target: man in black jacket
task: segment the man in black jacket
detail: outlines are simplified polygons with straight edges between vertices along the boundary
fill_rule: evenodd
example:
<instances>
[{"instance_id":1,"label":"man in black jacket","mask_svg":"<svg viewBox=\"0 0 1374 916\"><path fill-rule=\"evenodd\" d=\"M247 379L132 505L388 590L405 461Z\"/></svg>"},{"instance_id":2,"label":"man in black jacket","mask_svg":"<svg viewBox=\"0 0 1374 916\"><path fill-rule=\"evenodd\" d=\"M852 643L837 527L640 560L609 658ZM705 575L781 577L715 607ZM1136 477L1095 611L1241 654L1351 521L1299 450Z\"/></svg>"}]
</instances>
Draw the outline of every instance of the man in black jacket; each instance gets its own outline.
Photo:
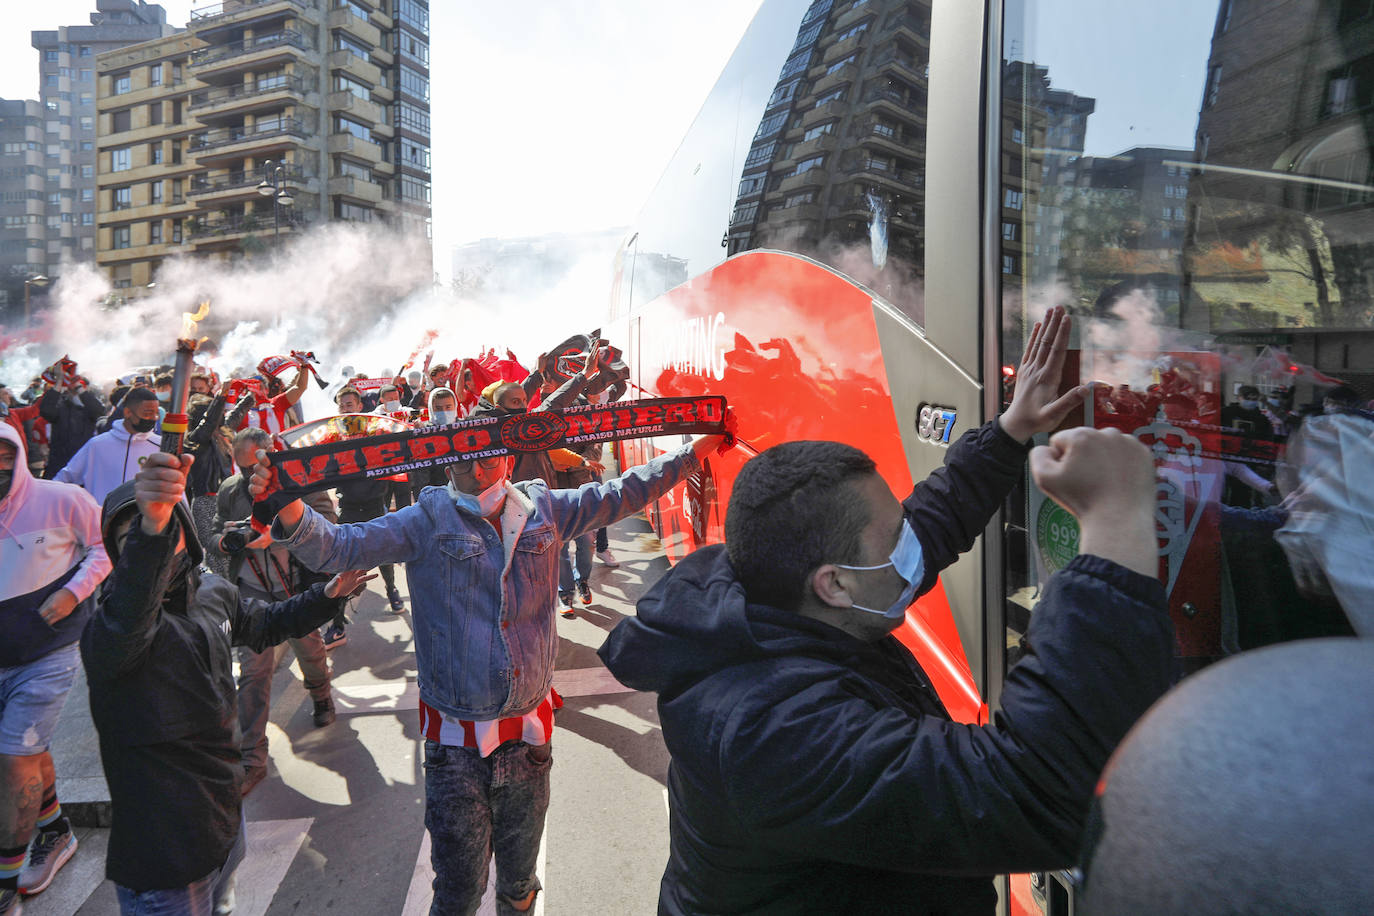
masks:
<instances>
[{"instance_id":1,"label":"man in black jacket","mask_svg":"<svg viewBox=\"0 0 1374 916\"><path fill-rule=\"evenodd\" d=\"M1050 580L1032 617L1027 657L1008 673L994 724L980 727L953 722L922 669L892 635L916 595L933 587L940 570L970 548L1022 473L1030 436L1053 429L1086 395L1085 387L1057 397L1069 322L1057 309L1032 334L1012 404L1004 416L968 433L950 448L946 464L899 503L864 453L840 443L792 442L773 447L746 465L735 482L726 521L726 545L700 549L663 577L599 650L613 674L630 687L656 691L664 738L669 750L670 859L661 884L659 913L993 913L996 901L992 875L1071 866L1098 771L1131 724L1170 684L1173 639L1162 587L1156 579L1153 467L1141 443L1115 431L1069 429L1031 455L1037 483L1081 520L1083 553Z\"/></svg>"},{"instance_id":2,"label":"man in black jacket","mask_svg":"<svg viewBox=\"0 0 1374 916\"><path fill-rule=\"evenodd\" d=\"M52 479L96 432L96 423L105 415L105 408L97 396L79 379L69 387L62 380L45 392L39 400L40 415L49 425L49 453L43 474L44 479Z\"/></svg>"},{"instance_id":3,"label":"man in black jacket","mask_svg":"<svg viewBox=\"0 0 1374 916\"><path fill-rule=\"evenodd\" d=\"M134 480L112 491L106 499L102 526L106 549L117 565L106 584L97 613L88 623L80 643L103 765L114 809L105 873L116 885L122 912L207 912L217 900L222 910L232 892L232 874L242 851L240 738L232 668L232 644L260 650L312 630L335 613L341 601L372 577L351 570L276 605L242 598L231 583L198 569L203 553L182 498L191 459L158 452L150 455Z\"/></svg>"}]
</instances>

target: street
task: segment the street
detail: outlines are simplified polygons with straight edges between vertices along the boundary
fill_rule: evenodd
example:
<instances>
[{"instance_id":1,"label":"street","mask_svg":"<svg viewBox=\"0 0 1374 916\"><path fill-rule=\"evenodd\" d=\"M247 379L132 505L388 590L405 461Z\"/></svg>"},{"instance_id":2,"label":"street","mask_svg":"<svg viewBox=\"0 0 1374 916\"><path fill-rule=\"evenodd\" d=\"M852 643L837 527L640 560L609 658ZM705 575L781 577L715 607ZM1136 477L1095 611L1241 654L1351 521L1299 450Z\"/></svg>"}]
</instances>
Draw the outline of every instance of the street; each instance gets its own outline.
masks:
<instances>
[{"instance_id":1,"label":"street","mask_svg":"<svg viewBox=\"0 0 1374 916\"><path fill-rule=\"evenodd\" d=\"M331 653L337 722L321 730L313 727L310 702L293 659L277 669L269 734L271 759L268 777L246 801L248 852L237 879L237 916L338 913L412 916L429 912L430 893L429 843L423 824L423 775L410 614L389 614L378 578L355 605L348 643ZM666 773L668 758L658 729L654 697L625 689L603 668L594 652L611 628L633 609L633 602L668 568L656 537L641 516L611 528L611 547L623 564L615 570L595 561L591 582L595 601L570 620L560 618L555 686L566 701L556 720L550 808L540 854L539 876L544 888L532 912L562 914L638 914L654 912L659 879L667 856ZM77 827L80 848L47 891L25 901L29 916L109 916L118 912L113 885L102 877L107 828ZM99 795L98 751L89 720L76 730L87 703L84 679L73 689L53 751L61 794ZM480 913L494 913L490 888Z\"/></svg>"}]
</instances>

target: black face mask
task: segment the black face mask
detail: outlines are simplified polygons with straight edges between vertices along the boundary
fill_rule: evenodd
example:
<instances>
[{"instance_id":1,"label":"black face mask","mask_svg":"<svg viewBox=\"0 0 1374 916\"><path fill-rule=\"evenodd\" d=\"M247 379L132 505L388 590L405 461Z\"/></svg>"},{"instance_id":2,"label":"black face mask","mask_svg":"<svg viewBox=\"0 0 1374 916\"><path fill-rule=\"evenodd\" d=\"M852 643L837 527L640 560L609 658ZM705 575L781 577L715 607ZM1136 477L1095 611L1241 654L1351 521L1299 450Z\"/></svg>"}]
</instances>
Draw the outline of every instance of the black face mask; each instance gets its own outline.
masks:
<instances>
[{"instance_id":1,"label":"black face mask","mask_svg":"<svg viewBox=\"0 0 1374 916\"><path fill-rule=\"evenodd\" d=\"M0 500L2 500L7 496L12 484L13 476L13 471L9 469L0 470Z\"/></svg>"},{"instance_id":2,"label":"black face mask","mask_svg":"<svg viewBox=\"0 0 1374 916\"><path fill-rule=\"evenodd\" d=\"M131 429L137 433L146 433L151 431L156 424L156 418L140 419L142 418L130 418L127 421Z\"/></svg>"}]
</instances>

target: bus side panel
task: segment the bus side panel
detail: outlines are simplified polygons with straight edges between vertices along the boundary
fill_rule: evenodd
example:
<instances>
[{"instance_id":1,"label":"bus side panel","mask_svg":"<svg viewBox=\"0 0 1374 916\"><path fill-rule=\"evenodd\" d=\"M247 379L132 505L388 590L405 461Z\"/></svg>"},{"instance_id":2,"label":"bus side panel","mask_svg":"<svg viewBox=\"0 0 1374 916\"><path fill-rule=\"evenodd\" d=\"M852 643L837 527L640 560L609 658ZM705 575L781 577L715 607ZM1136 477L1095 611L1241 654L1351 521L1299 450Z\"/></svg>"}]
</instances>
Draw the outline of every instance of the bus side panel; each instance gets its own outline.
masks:
<instances>
[{"instance_id":1,"label":"bus side panel","mask_svg":"<svg viewBox=\"0 0 1374 916\"><path fill-rule=\"evenodd\" d=\"M725 512L735 475L751 455L783 441L825 439L849 443L867 452L894 493L905 497L913 483L897 421L875 320L872 295L827 268L803 258L769 251L753 251L736 256L645 306L633 316L639 325L636 382L643 396L725 395L738 418L742 447L708 461L701 475L659 500L651 512L671 561L675 562L702 544L723 542ZM963 721L977 721L982 714L968 666L943 588L936 589L915 604L900 635L934 680L950 711ZM639 460L679 444L655 438L626 451Z\"/></svg>"}]
</instances>

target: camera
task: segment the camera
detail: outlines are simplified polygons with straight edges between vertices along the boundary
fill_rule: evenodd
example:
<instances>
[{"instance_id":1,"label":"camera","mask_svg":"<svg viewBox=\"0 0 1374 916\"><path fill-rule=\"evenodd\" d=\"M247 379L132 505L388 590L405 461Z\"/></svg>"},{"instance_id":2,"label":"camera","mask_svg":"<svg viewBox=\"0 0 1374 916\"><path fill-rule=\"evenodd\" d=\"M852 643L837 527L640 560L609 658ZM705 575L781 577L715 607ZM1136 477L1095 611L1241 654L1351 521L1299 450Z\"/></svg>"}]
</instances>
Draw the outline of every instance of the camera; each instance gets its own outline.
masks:
<instances>
[{"instance_id":1,"label":"camera","mask_svg":"<svg viewBox=\"0 0 1374 916\"><path fill-rule=\"evenodd\" d=\"M240 522L230 524L235 527L227 527L219 539L220 550L226 554L236 554L246 549L250 539L250 521L246 519Z\"/></svg>"}]
</instances>

